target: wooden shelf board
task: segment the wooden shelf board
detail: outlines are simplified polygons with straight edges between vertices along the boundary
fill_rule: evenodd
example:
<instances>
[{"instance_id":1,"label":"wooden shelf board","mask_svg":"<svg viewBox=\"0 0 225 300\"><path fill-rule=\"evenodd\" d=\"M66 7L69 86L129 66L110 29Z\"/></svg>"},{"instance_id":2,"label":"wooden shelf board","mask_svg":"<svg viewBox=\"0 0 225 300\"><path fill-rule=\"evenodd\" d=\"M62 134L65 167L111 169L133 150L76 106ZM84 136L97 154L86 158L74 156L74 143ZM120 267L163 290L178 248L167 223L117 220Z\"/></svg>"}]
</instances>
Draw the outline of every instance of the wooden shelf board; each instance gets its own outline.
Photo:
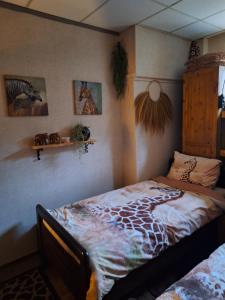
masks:
<instances>
[{"instance_id":1,"label":"wooden shelf board","mask_svg":"<svg viewBox=\"0 0 225 300\"><path fill-rule=\"evenodd\" d=\"M90 139L86 141L67 142L58 144L36 145L32 145L32 149L34 150L38 150L52 148L64 147L73 145L78 144L94 144L96 141L94 139Z\"/></svg>"}]
</instances>

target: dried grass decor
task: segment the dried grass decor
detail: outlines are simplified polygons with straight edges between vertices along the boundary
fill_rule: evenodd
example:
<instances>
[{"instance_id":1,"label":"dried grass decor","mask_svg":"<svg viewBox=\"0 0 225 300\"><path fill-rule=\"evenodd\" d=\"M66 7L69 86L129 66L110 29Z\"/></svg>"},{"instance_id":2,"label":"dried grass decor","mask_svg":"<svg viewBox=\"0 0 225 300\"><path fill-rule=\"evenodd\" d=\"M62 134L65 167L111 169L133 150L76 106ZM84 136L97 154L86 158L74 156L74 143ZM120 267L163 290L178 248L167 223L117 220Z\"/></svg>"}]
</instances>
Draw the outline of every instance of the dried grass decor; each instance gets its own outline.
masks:
<instances>
[{"instance_id":1,"label":"dried grass decor","mask_svg":"<svg viewBox=\"0 0 225 300\"><path fill-rule=\"evenodd\" d=\"M161 85L158 81L152 80L148 85L146 90L138 95L135 100L135 104L136 122L137 124L141 123L147 132L148 131L154 134L161 134L164 132L166 124L168 124L172 119L172 104L168 96L163 91ZM157 101L152 100L150 93L150 87L153 82L158 82L160 89L160 93L159 97Z\"/></svg>"}]
</instances>

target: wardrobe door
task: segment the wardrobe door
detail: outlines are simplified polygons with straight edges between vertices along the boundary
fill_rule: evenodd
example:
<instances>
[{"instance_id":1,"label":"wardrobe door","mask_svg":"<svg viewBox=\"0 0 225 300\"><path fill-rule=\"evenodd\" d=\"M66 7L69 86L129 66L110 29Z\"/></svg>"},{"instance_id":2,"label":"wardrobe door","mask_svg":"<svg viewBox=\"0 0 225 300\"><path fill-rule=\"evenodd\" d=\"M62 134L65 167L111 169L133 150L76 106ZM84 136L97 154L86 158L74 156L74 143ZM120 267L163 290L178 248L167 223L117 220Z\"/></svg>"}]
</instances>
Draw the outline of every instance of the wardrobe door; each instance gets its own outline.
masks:
<instances>
[{"instance_id":1,"label":"wardrobe door","mask_svg":"<svg viewBox=\"0 0 225 300\"><path fill-rule=\"evenodd\" d=\"M218 91L218 67L214 67L210 68L207 68L193 72L186 73L184 76L183 103L183 131L182 148L183 152L192 155L208 157L216 157L217 153L217 137Z\"/></svg>"}]
</instances>

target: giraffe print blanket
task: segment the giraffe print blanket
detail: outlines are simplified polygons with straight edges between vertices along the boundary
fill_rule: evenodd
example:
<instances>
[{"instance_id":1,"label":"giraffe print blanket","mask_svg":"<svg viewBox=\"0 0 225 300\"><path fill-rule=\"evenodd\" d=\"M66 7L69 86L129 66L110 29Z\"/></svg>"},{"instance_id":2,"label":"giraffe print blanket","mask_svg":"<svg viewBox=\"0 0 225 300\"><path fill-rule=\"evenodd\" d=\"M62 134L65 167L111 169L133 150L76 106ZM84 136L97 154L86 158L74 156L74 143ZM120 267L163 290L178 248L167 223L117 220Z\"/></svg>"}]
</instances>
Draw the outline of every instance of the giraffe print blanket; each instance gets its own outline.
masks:
<instances>
[{"instance_id":1,"label":"giraffe print blanket","mask_svg":"<svg viewBox=\"0 0 225 300\"><path fill-rule=\"evenodd\" d=\"M179 184L173 187L170 180L165 178L163 179L158 178L157 180L150 180L142 182L68 205L49 211L64 228L88 251L92 269L92 276L91 280L92 284L88 292L87 300L102 299L104 295L110 291L115 281L125 276L131 271L147 262L147 261L156 257L163 251L184 237L189 235L205 224L221 214L222 210L214 202L216 197L200 193L193 192L189 189L179 188ZM186 185L191 186L188 182Z\"/></svg>"},{"instance_id":2,"label":"giraffe print blanket","mask_svg":"<svg viewBox=\"0 0 225 300\"><path fill-rule=\"evenodd\" d=\"M211 254L209 258L198 265L190 272L183 278L171 286L164 294L160 296L157 300L225 300L225 244L224 244Z\"/></svg>"}]
</instances>

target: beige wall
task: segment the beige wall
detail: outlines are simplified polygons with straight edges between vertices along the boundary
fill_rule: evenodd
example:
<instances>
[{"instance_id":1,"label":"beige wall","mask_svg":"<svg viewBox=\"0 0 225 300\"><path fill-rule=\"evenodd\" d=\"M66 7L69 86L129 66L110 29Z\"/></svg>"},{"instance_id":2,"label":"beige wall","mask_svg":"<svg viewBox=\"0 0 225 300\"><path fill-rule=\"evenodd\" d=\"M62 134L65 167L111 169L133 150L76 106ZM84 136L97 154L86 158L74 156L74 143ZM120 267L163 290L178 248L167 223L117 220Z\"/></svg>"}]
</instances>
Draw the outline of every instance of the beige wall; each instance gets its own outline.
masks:
<instances>
[{"instance_id":1,"label":"beige wall","mask_svg":"<svg viewBox=\"0 0 225 300\"><path fill-rule=\"evenodd\" d=\"M136 128L136 138L137 142L136 146L137 174L137 180L140 181L148 179L148 178L165 174L168 168L168 162L170 157L172 153L175 149L180 149L181 141L181 118L182 96L182 83L177 81L171 82L160 81L162 87L164 92L168 95L171 101L173 108L173 119L171 123L166 126L164 134L152 134L144 130L142 126L138 125ZM140 81L136 80L134 87L135 91L135 96L141 92L146 89L148 82L144 81Z\"/></svg>"},{"instance_id":2,"label":"beige wall","mask_svg":"<svg viewBox=\"0 0 225 300\"><path fill-rule=\"evenodd\" d=\"M189 48L190 42L184 39L159 31L139 26L136 26L136 76L145 76L166 78L181 79L184 68L184 64L187 60L187 55Z\"/></svg>"},{"instance_id":3,"label":"beige wall","mask_svg":"<svg viewBox=\"0 0 225 300\"><path fill-rule=\"evenodd\" d=\"M117 38L113 36L52 21L33 16L4 9L0 9L0 250L0 265L4 264L36 250L36 237L34 233L35 215L35 207L38 202L47 207L56 207L73 201L104 192L121 185L121 151L120 102L116 101L111 82L110 57L112 48ZM22 75L44 77L46 81L49 110L49 117L7 117L6 99L3 82L3 74ZM78 121L90 126L93 136L97 141L96 145L90 147L89 153L80 157L75 151L73 147L46 151L41 154L41 160L37 162L35 153L30 150L31 138L37 133L58 131L63 134L68 134L70 126L74 126ZM73 111L73 100L72 81L76 79L82 79L93 81L102 82L103 112L102 116L74 116Z\"/></svg>"},{"instance_id":4,"label":"beige wall","mask_svg":"<svg viewBox=\"0 0 225 300\"><path fill-rule=\"evenodd\" d=\"M127 53L128 61L128 74L135 74L136 72L136 30L135 26L132 26L125 31L120 34L120 41L125 48Z\"/></svg>"},{"instance_id":5,"label":"beige wall","mask_svg":"<svg viewBox=\"0 0 225 300\"><path fill-rule=\"evenodd\" d=\"M221 34L215 36L208 39L208 50L209 54L211 52L218 52L225 51L225 33Z\"/></svg>"},{"instance_id":6,"label":"beige wall","mask_svg":"<svg viewBox=\"0 0 225 300\"><path fill-rule=\"evenodd\" d=\"M182 74L184 70L184 65L187 60L190 42L188 41L159 31L137 26L133 28L134 34L132 35L130 31L125 33L130 36L124 41L129 40L130 43L126 44L128 53L132 36L135 44L135 51L131 51L136 55L129 55L130 59L134 56L135 62L131 61L130 64L134 65L135 73L128 74L128 89L122 109L123 113L123 123L126 146L124 149L124 166L123 171L125 175L124 178L126 184L147 179L152 176L161 175L166 172L168 165L168 160L173 150L180 148L181 136L181 126ZM171 124L167 126L164 135L153 135L146 131L140 126L135 126L134 109L134 102L135 98L140 92L145 91L148 84L154 77L158 77L164 92L166 92L170 98L173 106L173 120Z\"/></svg>"},{"instance_id":7,"label":"beige wall","mask_svg":"<svg viewBox=\"0 0 225 300\"><path fill-rule=\"evenodd\" d=\"M173 150L180 148L181 136L181 114L182 92L182 84L181 80L184 69L184 65L187 60L190 42L184 39L162 32L138 26L136 26L136 77L134 87L134 93L135 97L141 92L145 90L151 78L158 77L163 90L169 97L173 106L173 121L166 126L164 134L160 135L147 132L140 126L136 126L136 141L137 181L148 179L150 177L164 174L167 170L169 158ZM139 77L147 77L144 81Z\"/></svg>"},{"instance_id":8,"label":"beige wall","mask_svg":"<svg viewBox=\"0 0 225 300\"><path fill-rule=\"evenodd\" d=\"M128 59L128 72L126 90L124 97L121 102L121 108L122 114L121 123L123 131L123 148L122 155L123 185L135 183L137 179L136 176L137 161L136 160L136 149L135 118L135 114L133 102L134 96L134 85L133 76L135 73L136 64L135 47L136 40L135 39L135 25L121 34L120 38L121 42L125 48L127 53Z\"/></svg>"},{"instance_id":9,"label":"beige wall","mask_svg":"<svg viewBox=\"0 0 225 300\"><path fill-rule=\"evenodd\" d=\"M127 49L129 60L128 84L124 101L116 100L111 80L110 63L112 47L117 42L117 37L48 20L33 16L0 8L0 153L0 266L36 250L36 236L34 231L35 217L35 204L40 203L49 208L55 207L110 190L115 187L141 180L164 172L169 154L180 143L180 118L181 86L178 82L162 83L163 87L171 98L174 108L174 121L162 137L148 135L139 127L135 127L134 106L134 97L146 87L147 82L138 80L140 76L180 79L187 56L189 45L187 41L156 31L140 27L132 27L120 37ZM8 117L3 80L4 74L44 77L46 80L49 117ZM41 152L41 161L37 161L35 154L30 148L31 140L36 133L57 131L68 136L69 128L79 122L89 126L97 143L90 147L89 153L80 157L73 147ZM99 116L74 116L73 111L73 99L72 82L75 78L102 82L103 102L103 114Z\"/></svg>"},{"instance_id":10,"label":"beige wall","mask_svg":"<svg viewBox=\"0 0 225 300\"><path fill-rule=\"evenodd\" d=\"M214 52L225 52L225 33L221 33L211 37L205 38L198 40L198 43L200 47L201 55Z\"/></svg>"}]
</instances>

